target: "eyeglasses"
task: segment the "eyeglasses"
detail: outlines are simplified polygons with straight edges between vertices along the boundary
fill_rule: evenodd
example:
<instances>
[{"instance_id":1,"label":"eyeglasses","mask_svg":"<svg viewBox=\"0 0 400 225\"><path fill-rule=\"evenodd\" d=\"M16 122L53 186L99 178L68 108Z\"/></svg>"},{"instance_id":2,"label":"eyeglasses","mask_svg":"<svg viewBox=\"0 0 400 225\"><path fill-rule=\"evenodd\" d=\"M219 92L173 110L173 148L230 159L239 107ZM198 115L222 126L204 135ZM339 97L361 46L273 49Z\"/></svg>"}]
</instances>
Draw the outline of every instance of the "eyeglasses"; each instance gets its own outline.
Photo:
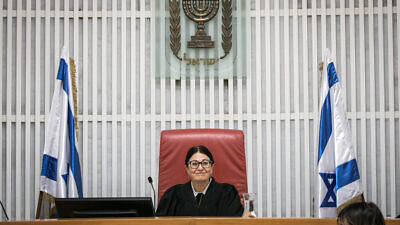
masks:
<instances>
[{"instance_id":1,"label":"eyeglasses","mask_svg":"<svg viewBox=\"0 0 400 225\"><path fill-rule=\"evenodd\" d=\"M205 169L210 167L213 163L213 162L208 160L204 160L200 162L196 160L191 160L193 161L189 161L188 164L192 169L197 169L199 166L200 164L204 169L205 167Z\"/></svg>"}]
</instances>

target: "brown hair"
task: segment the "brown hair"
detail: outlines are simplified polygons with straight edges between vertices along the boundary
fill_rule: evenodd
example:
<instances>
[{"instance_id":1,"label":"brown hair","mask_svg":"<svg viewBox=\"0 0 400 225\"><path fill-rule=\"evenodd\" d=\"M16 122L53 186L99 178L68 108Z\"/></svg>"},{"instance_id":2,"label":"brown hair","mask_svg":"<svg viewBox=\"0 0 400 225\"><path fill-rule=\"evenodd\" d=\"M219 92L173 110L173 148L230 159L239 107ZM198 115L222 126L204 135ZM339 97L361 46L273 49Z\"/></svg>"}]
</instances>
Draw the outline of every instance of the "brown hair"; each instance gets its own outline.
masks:
<instances>
[{"instance_id":1,"label":"brown hair","mask_svg":"<svg viewBox=\"0 0 400 225\"><path fill-rule=\"evenodd\" d=\"M385 225L385 221L383 216L380 210L377 205L371 202L365 203L367 202L357 202L359 203L354 203L347 206L339 213L337 220L337 224L344 224L345 221L350 225Z\"/></svg>"}]
</instances>

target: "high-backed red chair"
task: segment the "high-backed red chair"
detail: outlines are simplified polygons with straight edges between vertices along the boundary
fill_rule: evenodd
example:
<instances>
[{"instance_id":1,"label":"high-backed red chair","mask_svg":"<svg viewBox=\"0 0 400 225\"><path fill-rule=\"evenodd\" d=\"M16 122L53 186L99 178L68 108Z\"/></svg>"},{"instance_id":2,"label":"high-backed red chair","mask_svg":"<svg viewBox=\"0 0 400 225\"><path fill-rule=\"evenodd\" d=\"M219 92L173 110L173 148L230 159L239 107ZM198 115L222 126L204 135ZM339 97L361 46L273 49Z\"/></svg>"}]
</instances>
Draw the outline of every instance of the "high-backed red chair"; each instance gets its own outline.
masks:
<instances>
[{"instance_id":1,"label":"high-backed red chair","mask_svg":"<svg viewBox=\"0 0 400 225\"><path fill-rule=\"evenodd\" d=\"M244 136L242 131L238 130L216 129L182 129L178 130L166 130L161 132L159 167L158 202L167 189L176 184L182 184L188 182L189 178L186 173L184 161L188 149L194 146L202 145L208 148L212 154L215 162L214 166L213 175L217 182L224 183L229 183L235 186L238 191L241 198L243 193L247 193L246 161L245 159Z\"/></svg>"}]
</instances>

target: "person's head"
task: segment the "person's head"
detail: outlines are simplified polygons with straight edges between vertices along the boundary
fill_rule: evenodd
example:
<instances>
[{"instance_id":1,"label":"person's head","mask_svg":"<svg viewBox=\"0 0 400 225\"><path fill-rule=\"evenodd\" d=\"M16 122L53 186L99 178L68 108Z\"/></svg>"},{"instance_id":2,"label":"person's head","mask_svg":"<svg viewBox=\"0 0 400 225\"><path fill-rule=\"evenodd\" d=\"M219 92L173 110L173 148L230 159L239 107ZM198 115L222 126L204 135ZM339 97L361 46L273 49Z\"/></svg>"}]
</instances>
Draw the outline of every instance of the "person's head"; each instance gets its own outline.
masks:
<instances>
[{"instance_id":1,"label":"person's head","mask_svg":"<svg viewBox=\"0 0 400 225\"><path fill-rule=\"evenodd\" d=\"M380 210L377 205L371 202L357 202L347 206L340 212L338 216L337 221L339 225L384 225L385 221L383 216Z\"/></svg>"},{"instance_id":2,"label":"person's head","mask_svg":"<svg viewBox=\"0 0 400 225\"><path fill-rule=\"evenodd\" d=\"M209 180L212 175L213 171L214 160L212 155L211 153L206 147L202 146L194 146L189 149L186 156L185 161L186 171L191 181L197 182L198 181L205 181Z\"/></svg>"}]
</instances>

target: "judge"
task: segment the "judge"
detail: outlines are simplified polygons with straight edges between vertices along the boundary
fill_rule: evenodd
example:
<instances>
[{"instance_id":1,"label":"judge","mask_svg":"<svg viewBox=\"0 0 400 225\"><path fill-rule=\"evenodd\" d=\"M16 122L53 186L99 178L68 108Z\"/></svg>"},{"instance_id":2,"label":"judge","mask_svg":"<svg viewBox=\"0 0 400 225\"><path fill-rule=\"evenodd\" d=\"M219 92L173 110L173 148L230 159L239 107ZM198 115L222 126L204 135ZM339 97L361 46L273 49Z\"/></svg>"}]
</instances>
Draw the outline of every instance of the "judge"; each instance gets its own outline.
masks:
<instances>
[{"instance_id":1,"label":"judge","mask_svg":"<svg viewBox=\"0 0 400 225\"><path fill-rule=\"evenodd\" d=\"M175 185L168 189L161 198L157 210L157 215L160 216L242 216L243 212L243 208L237 190L233 185L225 183L219 183L212 177L214 162L211 152L205 146L195 146L188 150L185 160L185 168L190 180L188 183Z\"/></svg>"}]
</instances>

